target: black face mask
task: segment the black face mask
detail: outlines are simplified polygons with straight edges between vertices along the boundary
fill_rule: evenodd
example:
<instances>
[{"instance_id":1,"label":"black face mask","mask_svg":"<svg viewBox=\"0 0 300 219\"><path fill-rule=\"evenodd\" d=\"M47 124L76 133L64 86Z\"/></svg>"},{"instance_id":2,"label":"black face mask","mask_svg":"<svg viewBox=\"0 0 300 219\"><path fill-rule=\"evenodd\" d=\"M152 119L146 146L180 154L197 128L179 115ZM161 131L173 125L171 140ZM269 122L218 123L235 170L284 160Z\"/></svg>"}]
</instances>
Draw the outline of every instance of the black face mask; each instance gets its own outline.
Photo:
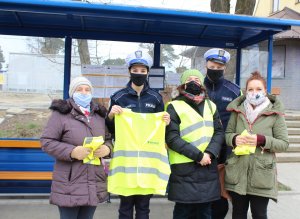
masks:
<instances>
[{"instance_id":1,"label":"black face mask","mask_svg":"<svg viewBox=\"0 0 300 219\"><path fill-rule=\"evenodd\" d=\"M207 68L207 75L209 79L212 83L217 83L219 79L221 79L222 78L224 74L224 70L223 69L219 70L211 69Z\"/></svg>"},{"instance_id":2,"label":"black face mask","mask_svg":"<svg viewBox=\"0 0 300 219\"><path fill-rule=\"evenodd\" d=\"M201 94L203 90L202 86L195 82L195 81L191 81L187 83L186 83L185 87L186 85L185 91L188 93L195 95L199 95Z\"/></svg>"},{"instance_id":3,"label":"black face mask","mask_svg":"<svg viewBox=\"0 0 300 219\"><path fill-rule=\"evenodd\" d=\"M145 82L147 80L147 76L149 75L145 74L138 74L130 73L131 79L132 82L137 86L142 86Z\"/></svg>"}]
</instances>

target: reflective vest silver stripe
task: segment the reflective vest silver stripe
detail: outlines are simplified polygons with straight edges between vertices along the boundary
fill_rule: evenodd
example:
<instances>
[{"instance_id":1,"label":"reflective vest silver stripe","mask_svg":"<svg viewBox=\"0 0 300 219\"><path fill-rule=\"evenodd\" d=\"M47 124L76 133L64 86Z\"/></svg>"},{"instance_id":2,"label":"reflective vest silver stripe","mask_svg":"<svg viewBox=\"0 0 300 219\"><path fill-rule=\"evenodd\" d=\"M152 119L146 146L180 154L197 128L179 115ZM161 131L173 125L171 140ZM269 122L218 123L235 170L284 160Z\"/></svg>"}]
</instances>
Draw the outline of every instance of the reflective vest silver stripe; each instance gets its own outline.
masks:
<instances>
[{"instance_id":1,"label":"reflective vest silver stripe","mask_svg":"<svg viewBox=\"0 0 300 219\"><path fill-rule=\"evenodd\" d=\"M183 136L184 136L190 133L191 132L195 131L195 130L204 127L202 126L206 126L213 127L213 122L211 121L202 121L200 122L199 122L187 127L180 131L180 135Z\"/></svg>"},{"instance_id":2,"label":"reflective vest silver stripe","mask_svg":"<svg viewBox=\"0 0 300 219\"><path fill-rule=\"evenodd\" d=\"M158 159L162 162L167 164L168 166L169 164L168 157L156 152L142 151L132 151L122 150L118 150L113 153L113 158L120 157L137 157L150 158L154 158Z\"/></svg>"},{"instance_id":3,"label":"reflective vest silver stripe","mask_svg":"<svg viewBox=\"0 0 300 219\"><path fill-rule=\"evenodd\" d=\"M109 176L112 176L117 173L123 173L128 174L132 173L136 174L137 173L154 174L158 176L161 180L168 181L169 177L169 175L161 172L157 169L156 168L142 167L124 167L120 166L115 168L111 170L110 169Z\"/></svg>"},{"instance_id":4,"label":"reflective vest silver stripe","mask_svg":"<svg viewBox=\"0 0 300 219\"><path fill-rule=\"evenodd\" d=\"M189 143L191 144L196 147L197 147L202 144L208 142L210 142L211 138L211 137L204 136L200 138L195 141Z\"/></svg>"}]
</instances>

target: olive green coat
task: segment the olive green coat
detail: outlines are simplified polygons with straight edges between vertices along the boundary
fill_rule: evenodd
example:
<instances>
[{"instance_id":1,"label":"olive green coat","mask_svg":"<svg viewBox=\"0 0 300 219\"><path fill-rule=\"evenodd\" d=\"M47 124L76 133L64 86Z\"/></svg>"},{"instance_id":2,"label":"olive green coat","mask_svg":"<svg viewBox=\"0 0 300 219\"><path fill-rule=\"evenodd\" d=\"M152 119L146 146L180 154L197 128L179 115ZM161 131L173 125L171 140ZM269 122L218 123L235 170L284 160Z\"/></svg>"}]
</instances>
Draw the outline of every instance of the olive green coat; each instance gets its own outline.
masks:
<instances>
[{"instance_id":1,"label":"olive green coat","mask_svg":"<svg viewBox=\"0 0 300 219\"><path fill-rule=\"evenodd\" d=\"M264 135L266 140L264 151L258 146L254 154L248 155L236 156L233 152L227 159L225 165L225 187L228 191L232 191L242 195L248 194L271 198L276 201L278 191L277 182L276 159L275 152L282 152L287 150L289 143L287 129L284 117L284 111L283 106L276 96L268 96L271 102L271 104L259 114L256 120L251 125L247 119L243 103L245 99L245 96L240 96L228 105L227 110L232 112L226 131L226 142L228 146L233 146L232 142L235 135L242 133L246 128L250 133Z\"/></svg>"}]
</instances>

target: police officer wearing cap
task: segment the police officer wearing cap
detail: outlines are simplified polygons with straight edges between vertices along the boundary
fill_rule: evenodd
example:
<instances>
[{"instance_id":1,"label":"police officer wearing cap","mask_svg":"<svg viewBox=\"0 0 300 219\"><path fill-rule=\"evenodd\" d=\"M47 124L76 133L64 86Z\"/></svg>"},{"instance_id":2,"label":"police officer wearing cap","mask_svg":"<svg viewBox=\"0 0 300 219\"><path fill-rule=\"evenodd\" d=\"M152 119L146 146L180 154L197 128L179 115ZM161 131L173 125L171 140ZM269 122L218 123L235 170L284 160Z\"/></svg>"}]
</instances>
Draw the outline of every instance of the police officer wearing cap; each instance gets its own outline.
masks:
<instances>
[{"instance_id":1,"label":"police officer wearing cap","mask_svg":"<svg viewBox=\"0 0 300 219\"><path fill-rule=\"evenodd\" d=\"M224 76L226 65L230 59L230 54L225 50L218 48L214 48L207 51L204 55L206 62L207 73L204 81L208 94L209 98L216 104L221 120L223 124L224 131L225 131L229 120L230 114L226 109L227 105L236 98L241 95L241 91L239 86L225 79ZM228 211L228 202L227 200L229 197L226 191L222 189L222 196L220 200L213 202L212 207L212 219L224 219ZM223 169L224 165L227 155L231 153L231 148L223 144L218 161L219 165L219 169Z\"/></svg>"},{"instance_id":2,"label":"police officer wearing cap","mask_svg":"<svg viewBox=\"0 0 300 219\"><path fill-rule=\"evenodd\" d=\"M153 62L151 56L146 52L139 50L128 55L125 61L126 61L130 75L130 80L127 84L126 87L113 94L110 99L110 104L107 117L112 121L113 121L115 115L123 113L123 108L130 108L133 112L144 113L155 113L164 111L164 105L162 97L158 92L150 88L147 80L149 72ZM149 219L149 211L150 213L149 205L152 194L144 195L140 195L125 196L120 196L119 219L133 219L133 213L134 207L136 212L136 219ZM170 123L170 115L165 112L163 119L167 125ZM114 130L113 123L110 123L110 130L114 135Z\"/></svg>"}]
</instances>

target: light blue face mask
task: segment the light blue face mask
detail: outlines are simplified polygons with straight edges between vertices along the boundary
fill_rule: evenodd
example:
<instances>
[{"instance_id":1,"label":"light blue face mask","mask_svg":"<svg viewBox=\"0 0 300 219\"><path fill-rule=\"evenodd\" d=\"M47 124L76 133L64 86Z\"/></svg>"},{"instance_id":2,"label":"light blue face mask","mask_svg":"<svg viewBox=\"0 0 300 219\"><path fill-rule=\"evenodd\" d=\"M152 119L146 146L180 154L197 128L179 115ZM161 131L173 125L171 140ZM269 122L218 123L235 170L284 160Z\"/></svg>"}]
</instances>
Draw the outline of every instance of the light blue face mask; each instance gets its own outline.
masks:
<instances>
[{"instance_id":1,"label":"light blue face mask","mask_svg":"<svg viewBox=\"0 0 300 219\"><path fill-rule=\"evenodd\" d=\"M82 107L87 108L89 106L92 99L92 95L90 94L84 94L77 92L76 91L73 95L73 98L76 104L80 105Z\"/></svg>"}]
</instances>

